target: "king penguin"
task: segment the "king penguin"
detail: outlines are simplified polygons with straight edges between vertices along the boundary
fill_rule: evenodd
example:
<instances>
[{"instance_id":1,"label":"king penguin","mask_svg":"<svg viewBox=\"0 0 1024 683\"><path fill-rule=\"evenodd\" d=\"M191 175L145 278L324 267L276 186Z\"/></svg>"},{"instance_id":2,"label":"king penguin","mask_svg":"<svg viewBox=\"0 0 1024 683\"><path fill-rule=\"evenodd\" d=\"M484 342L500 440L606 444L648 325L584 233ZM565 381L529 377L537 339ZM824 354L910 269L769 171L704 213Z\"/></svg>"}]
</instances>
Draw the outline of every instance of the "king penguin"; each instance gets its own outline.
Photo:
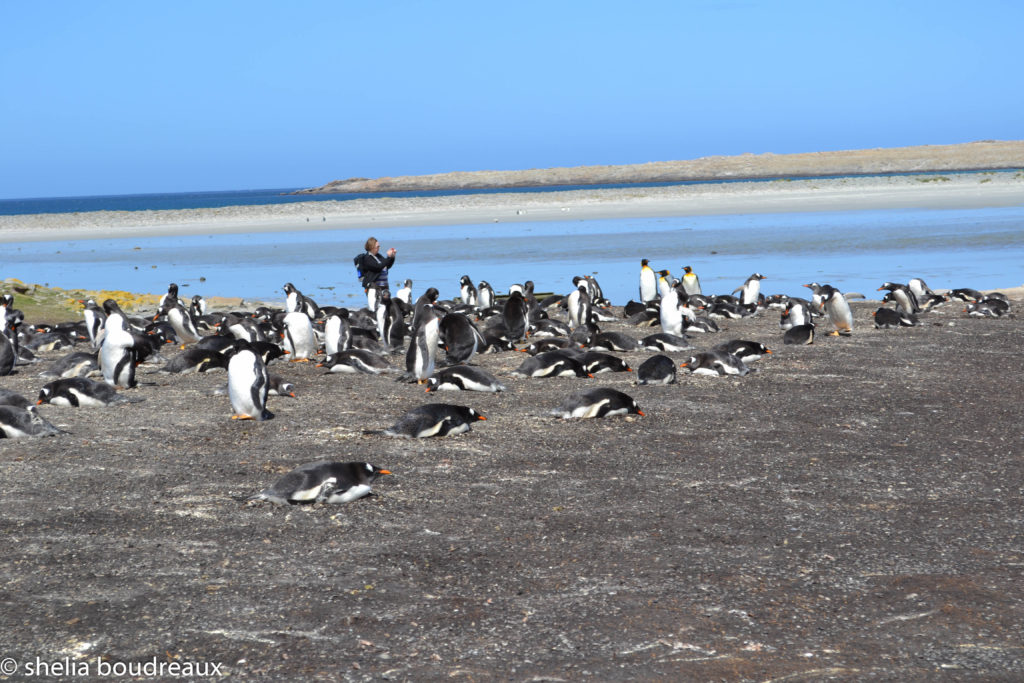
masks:
<instances>
[{"instance_id":1,"label":"king penguin","mask_svg":"<svg viewBox=\"0 0 1024 683\"><path fill-rule=\"evenodd\" d=\"M685 273L682 279L682 285L685 292L688 296L698 295L702 294L701 286L698 276L692 270L691 266L685 266L684 269Z\"/></svg>"},{"instance_id":2,"label":"king penguin","mask_svg":"<svg viewBox=\"0 0 1024 683\"><path fill-rule=\"evenodd\" d=\"M251 344L245 343L233 354L228 364L228 393L234 413L232 419L266 420L273 416L266 407L269 388L269 375L261 356L255 351Z\"/></svg>"},{"instance_id":3,"label":"king penguin","mask_svg":"<svg viewBox=\"0 0 1024 683\"><path fill-rule=\"evenodd\" d=\"M646 303L658 299L657 279L658 277L654 270L650 267L648 259L642 259L641 266L639 288L639 295L641 303Z\"/></svg>"}]
</instances>

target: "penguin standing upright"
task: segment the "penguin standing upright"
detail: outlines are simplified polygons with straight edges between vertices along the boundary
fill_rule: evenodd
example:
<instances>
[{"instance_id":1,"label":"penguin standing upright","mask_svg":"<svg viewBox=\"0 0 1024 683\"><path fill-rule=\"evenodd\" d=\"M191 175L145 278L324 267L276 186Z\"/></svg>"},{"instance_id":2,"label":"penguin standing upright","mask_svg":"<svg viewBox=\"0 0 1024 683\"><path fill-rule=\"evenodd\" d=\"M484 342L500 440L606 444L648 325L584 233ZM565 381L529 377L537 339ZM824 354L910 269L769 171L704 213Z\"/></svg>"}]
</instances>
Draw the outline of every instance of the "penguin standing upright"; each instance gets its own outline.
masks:
<instances>
[{"instance_id":1,"label":"penguin standing upright","mask_svg":"<svg viewBox=\"0 0 1024 683\"><path fill-rule=\"evenodd\" d=\"M416 301L413 312L410 331L414 334L422 323L423 313L424 309L432 308L434 303L439 298L439 291L435 288L430 286Z\"/></svg>"},{"instance_id":2,"label":"penguin standing upright","mask_svg":"<svg viewBox=\"0 0 1024 683\"><path fill-rule=\"evenodd\" d=\"M485 339L467 315L456 312L448 312L441 320L439 326L440 337L447 353L446 362L452 365L467 362L477 353L486 346Z\"/></svg>"},{"instance_id":3,"label":"penguin standing upright","mask_svg":"<svg viewBox=\"0 0 1024 683\"><path fill-rule=\"evenodd\" d=\"M346 317L339 312L334 312L327 316L324 326L324 331L325 353L329 356L348 349L350 345L352 336L351 327Z\"/></svg>"},{"instance_id":4,"label":"penguin standing upright","mask_svg":"<svg viewBox=\"0 0 1024 683\"><path fill-rule=\"evenodd\" d=\"M702 294L701 286L698 276L692 270L691 266L685 266L684 269L685 273L682 279L682 285L685 293L689 296L698 295Z\"/></svg>"},{"instance_id":5,"label":"penguin standing upright","mask_svg":"<svg viewBox=\"0 0 1024 683\"><path fill-rule=\"evenodd\" d=\"M658 299L657 275L649 265L649 260L645 258L641 262L639 293L640 301L646 303Z\"/></svg>"},{"instance_id":6,"label":"penguin standing upright","mask_svg":"<svg viewBox=\"0 0 1024 683\"><path fill-rule=\"evenodd\" d=\"M242 419L263 420L273 417L266 407L269 388L269 375L261 356L256 351L250 343L244 343L232 356L228 364L228 393L234 413L231 419Z\"/></svg>"},{"instance_id":7,"label":"penguin standing upright","mask_svg":"<svg viewBox=\"0 0 1024 683\"><path fill-rule=\"evenodd\" d=\"M567 306L568 310L570 327L574 329L586 324L591 321L592 303L585 284L581 284L567 297Z\"/></svg>"},{"instance_id":8,"label":"penguin standing upright","mask_svg":"<svg viewBox=\"0 0 1024 683\"><path fill-rule=\"evenodd\" d=\"M495 294L491 285L486 281L481 281L477 287L478 293L478 307L482 309L487 309L493 307L495 303Z\"/></svg>"},{"instance_id":9,"label":"penguin standing upright","mask_svg":"<svg viewBox=\"0 0 1024 683\"><path fill-rule=\"evenodd\" d=\"M93 349L97 349L99 346L98 336L104 324L105 314L102 309L98 306L94 300L90 299L84 302L84 307L83 314L90 343Z\"/></svg>"},{"instance_id":10,"label":"penguin standing upright","mask_svg":"<svg viewBox=\"0 0 1024 683\"><path fill-rule=\"evenodd\" d=\"M403 302L407 305L411 306L412 300L411 298L413 281L410 279L406 279L403 284L403 286L395 293L395 298Z\"/></svg>"},{"instance_id":11,"label":"penguin standing upright","mask_svg":"<svg viewBox=\"0 0 1024 683\"><path fill-rule=\"evenodd\" d=\"M852 332L853 317L849 304L841 292L831 287L829 291L824 294L820 306L827 311L829 317L835 327L834 332L830 333L833 336L849 336Z\"/></svg>"},{"instance_id":12,"label":"penguin standing upright","mask_svg":"<svg viewBox=\"0 0 1024 683\"><path fill-rule=\"evenodd\" d=\"M126 317L115 300L107 299L103 304L106 317L99 354L99 362L105 382L113 386L132 388L136 386L135 374L138 356L133 335Z\"/></svg>"},{"instance_id":13,"label":"penguin standing upright","mask_svg":"<svg viewBox=\"0 0 1024 683\"><path fill-rule=\"evenodd\" d=\"M511 341L516 342L525 338L528 324L528 306L521 292L517 291L513 291L508 297L502 309L502 316Z\"/></svg>"},{"instance_id":14,"label":"penguin standing upright","mask_svg":"<svg viewBox=\"0 0 1024 683\"><path fill-rule=\"evenodd\" d=\"M317 347L310 318L305 312L300 310L291 312L286 315L283 322L284 345L285 349L290 355L290 362L308 362L316 353Z\"/></svg>"},{"instance_id":15,"label":"penguin standing upright","mask_svg":"<svg viewBox=\"0 0 1024 683\"><path fill-rule=\"evenodd\" d=\"M178 300L178 293L179 289L177 283L170 283L168 287L167 293L161 296L158 302L158 308L161 308L169 301L175 304Z\"/></svg>"},{"instance_id":16,"label":"penguin standing upright","mask_svg":"<svg viewBox=\"0 0 1024 683\"><path fill-rule=\"evenodd\" d=\"M664 270L658 271L658 279L657 283L659 295L660 297L664 297L667 292L675 286L674 278L670 277L670 271L666 269Z\"/></svg>"},{"instance_id":17,"label":"penguin standing upright","mask_svg":"<svg viewBox=\"0 0 1024 683\"><path fill-rule=\"evenodd\" d=\"M680 299L678 289L672 286L667 292L662 295L659 312L662 329L665 333L677 336L682 336L684 328L683 315L683 305Z\"/></svg>"},{"instance_id":18,"label":"penguin standing upright","mask_svg":"<svg viewBox=\"0 0 1024 683\"><path fill-rule=\"evenodd\" d=\"M421 309L420 320L409 346L406 356L406 373L401 379L410 380L414 379L420 384L425 383L433 374L435 368L437 351L439 343L439 317L433 305L427 304Z\"/></svg>"},{"instance_id":19,"label":"penguin standing upright","mask_svg":"<svg viewBox=\"0 0 1024 683\"><path fill-rule=\"evenodd\" d=\"M891 295L891 299L908 314L912 314L920 312L920 307L916 297L908 286L904 284L889 282L885 282L879 287L877 291L887 290Z\"/></svg>"},{"instance_id":20,"label":"penguin standing upright","mask_svg":"<svg viewBox=\"0 0 1024 683\"><path fill-rule=\"evenodd\" d=\"M463 275L460 280L460 295L463 304L475 307L478 305L478 292L468 275Z\"/></svg>"},{"instance_id":21,"label":"penguin standing upright","mask_svg":"<svg viewBox=\"0 0 1024 683\"><path fill-rule=\"evenodd\" d=\"M201 336L197 330L190 312L183 306L177 298L171 299L169 296L153 320L161 315L165 315L179 340L184 344L194 343L200 340Z\"/></svg>"},{"instance_id":22,"label":"penguin standing upright","mask_svg":"<svg viewBox=\"0 0 1024 683\"><path fill-rule=\"evenodd\" d=\"M733 293L740 292L740 298L743 305L748 306L752 304L756 306L758 303L760 295L760 281L767 278L759 273L754 273L739 287L733 291Z\"/></svg>"},{"instance_id":23,"label":"penguin standing upright","mask_svg":"<svg viewBox=\"0 0 1024 683\"><path fill-rule=\"evenodd\" d=\"M17 338L17 333L15 329L11 327L9 319L0 319L0 376L6 376L12 373L17 362L18 351L15 342Z\"/></svg>"}]
</instances>

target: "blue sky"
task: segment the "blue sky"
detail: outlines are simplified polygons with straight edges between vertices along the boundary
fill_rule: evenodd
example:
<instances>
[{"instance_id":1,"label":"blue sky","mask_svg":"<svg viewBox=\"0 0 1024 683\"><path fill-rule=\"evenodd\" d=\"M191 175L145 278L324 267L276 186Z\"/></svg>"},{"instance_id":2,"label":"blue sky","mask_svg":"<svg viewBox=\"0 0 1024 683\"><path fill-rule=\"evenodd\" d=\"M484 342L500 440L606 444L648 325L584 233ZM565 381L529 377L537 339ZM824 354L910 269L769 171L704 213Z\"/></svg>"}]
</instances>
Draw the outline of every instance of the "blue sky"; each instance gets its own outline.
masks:
<instances>
[{"instance_id":1,"label":"blue sky","mask_svg":"<svg viewBox=\"0 0 1024 683\"><path fill-rule=\"evenodd\" d=\"M316 186L334 179L471 170L633 163L747 153L782 153L1024 138L1024 90L1019 43L1024 20L1024 3L1009 1L942 2L721 1L661 2L222 2L6 2L0 10L0 198Z\"/></svg>"}]
</instances>

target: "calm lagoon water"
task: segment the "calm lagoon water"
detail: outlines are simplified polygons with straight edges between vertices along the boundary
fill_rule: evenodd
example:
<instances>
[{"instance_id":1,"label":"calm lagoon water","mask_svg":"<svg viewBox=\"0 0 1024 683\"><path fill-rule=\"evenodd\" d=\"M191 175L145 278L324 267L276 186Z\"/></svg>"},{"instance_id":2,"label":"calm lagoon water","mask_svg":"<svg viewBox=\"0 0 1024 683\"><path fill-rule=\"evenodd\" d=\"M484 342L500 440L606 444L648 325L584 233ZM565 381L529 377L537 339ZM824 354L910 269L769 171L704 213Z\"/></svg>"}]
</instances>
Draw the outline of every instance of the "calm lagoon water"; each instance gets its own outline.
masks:
<instances>
[{"instance_id":1,"label":"calm lagoon water","mask_svg":"<svg viewBox=\"0 0 1024 683\"><path fill-rule=\"evenodd\" d=\"M459 278L466 273L475 281L488 280L500 294L512 283L533 279L538 292L568 293L573 275L594 274L614 304L636 298L640 258L648 258L656 269L667 268L677 274L688 264L700 275L705 293L729 293L755 271L767 276L761 287L764 293L806 294L801 285L813 281L830 283L844 291L872 294L882 282L921 277L933 288L973 287L983 290L1024 284L1024 206L1020 207L971 210L887 210L486 224L378 229L375 233L385 248L396 246L399 258L391 272L392 289L405 278L414 280L414 295L436 285L444 298L457 296ZM344 231L298 231L277 233L6 244L0 263L1 276L65 287L163 293L171 281L182 285L182 295L236 296L265 301L283 300L282 284L289 281L322 304L359 305L363 300L351 261L367 235Z\"/></svg>"}]
</instances>

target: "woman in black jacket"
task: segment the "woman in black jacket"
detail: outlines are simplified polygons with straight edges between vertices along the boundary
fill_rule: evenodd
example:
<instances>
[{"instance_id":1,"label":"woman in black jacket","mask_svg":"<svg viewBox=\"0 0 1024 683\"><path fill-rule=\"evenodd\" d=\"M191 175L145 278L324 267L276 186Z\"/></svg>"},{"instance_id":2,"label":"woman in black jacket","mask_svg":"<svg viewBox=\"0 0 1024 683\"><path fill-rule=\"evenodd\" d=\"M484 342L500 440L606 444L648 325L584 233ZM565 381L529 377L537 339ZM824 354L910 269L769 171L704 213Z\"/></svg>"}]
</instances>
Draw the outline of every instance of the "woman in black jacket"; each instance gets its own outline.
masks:
<instances>
[{"instance_id":1,"label":"woman in black jacket","mask_svg":"<svg viewBox=\"0 0 1024 683\"><path fill-rule=\"evenodd\" d=\"M370 237L365 244L365 249L360 266L362 273L362 285L366 291L373 285L377 284L385 289L389 289L388 276L388 269L394 264L396 252L395 248L388 249L386 257L379 254L380 244L376 238Z\"/></svg>"}]
</instances>

